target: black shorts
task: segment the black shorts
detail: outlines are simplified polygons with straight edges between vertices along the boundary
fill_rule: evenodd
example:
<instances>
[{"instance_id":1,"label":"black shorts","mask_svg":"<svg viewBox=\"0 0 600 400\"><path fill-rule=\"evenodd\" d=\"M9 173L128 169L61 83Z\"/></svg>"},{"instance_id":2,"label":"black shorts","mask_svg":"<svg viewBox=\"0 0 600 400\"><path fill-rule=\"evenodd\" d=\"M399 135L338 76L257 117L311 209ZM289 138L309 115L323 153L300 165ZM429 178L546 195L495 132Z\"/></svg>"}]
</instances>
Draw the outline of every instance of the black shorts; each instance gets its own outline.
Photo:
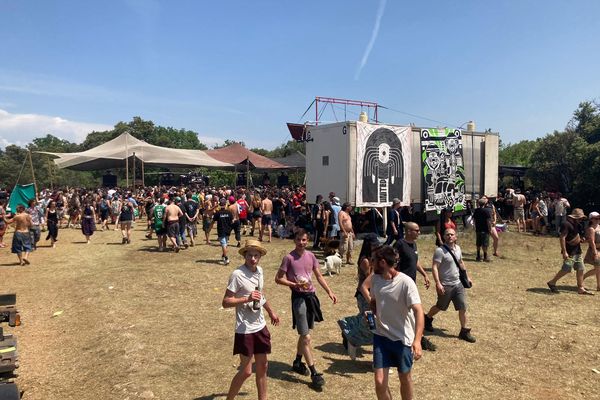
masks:
<instances>
[{"instance_id":1,"label":"black shorts","mask_svg":"<svg viewBox=\"0 0 600 400\"><path fill-rule=\"evenodd\" d=\"M489 238L490 234L487 232L476 232L476 246L479 247L488 247L489 245Z\"/></svg>"},{"instance_id":2,"label":"black shorts","mask_svg":"<svg viewBox=\"0 0 600 400\"><path fill-rule=\"evenodd\" d=\"M173 221L175 222L168 222L167 229L167 233L169 238L177 237L179 234L179 225L178 221Z\"/></svg>"},{"instance_id":3,"label":"black shorts","mask_svg":"<svg viewBox=\"0 0 600 400\"><path fill-rule=\"evenodd\" d=\"M266 326L263 329L257 332L249 334L245 334L237 333L235 334L233 354L241 354L245 356L250 357L256 354L271 354L271 336Z\"/></svg>"},{"instance_id":4,"label":"black shorts","mask_svg":"<svg viewBox=\"0 0 600 400\"><path fill-rule=\"evenodd\" d=\"M261 221L262 225L270 225L272 220L272 215L270 214L265 214L267 215L263 215Z\"/></svg>"}]
</instances>

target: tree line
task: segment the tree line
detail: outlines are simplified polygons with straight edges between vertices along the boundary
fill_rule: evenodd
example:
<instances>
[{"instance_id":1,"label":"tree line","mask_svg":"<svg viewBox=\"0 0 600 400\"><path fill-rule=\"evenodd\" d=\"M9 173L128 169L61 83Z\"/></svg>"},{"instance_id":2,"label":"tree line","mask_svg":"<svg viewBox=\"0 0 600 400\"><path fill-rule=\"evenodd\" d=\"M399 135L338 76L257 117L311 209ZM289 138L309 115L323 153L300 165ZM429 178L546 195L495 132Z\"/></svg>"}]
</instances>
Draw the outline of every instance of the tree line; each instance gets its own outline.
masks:
<instances>
[{"instance_id":1,"label":"tree line","mask_svg":"<svg viewBox=\"0 0 600 400\"><path fill-rule=\"evenodd\" d=\"M135 117L129 122L119 122L111 130L89 133L83 142L79 144L61 139L51 134L35 139L25 147L10 145L4 149L0 149L0 187L12 189L17 182L22 184L33 182L32 169L30 165L29 152L33 166L33 173L39 189L46 187L76 186L81 187L97 187L105 171L74 171L66 169L58 169L52 160L53 156L36 153L38 151L59 152L64 153L85 151L111 140L126 132L139 139L151 144L163 147L183 149L208 150L207 146L198 140L198 133L190 130L158 126L151 121L144 120L139 117ZM285 157L297 151L305 152L304 144L290 140L274 149L252 148L256 153L269 157ZM233 173L224 171L208 171L204 169L198 169L202 172L214 174L218 181L223 181L229 183L233 182ZM226 146L236 142L228 139L222 144L213 148ZM156 172L165 170L157 168L146 168L146 172ZM124 171L113 171L122 179L125 175ZM157 181L158 177L150 175L150 182Z\"/></svg>"},{"instance_id":2,"label":"tree line","mask_svg":"<svg viewBox=\"0 0 600 400\"><path fill-rule=\"evenodd\" d=\"M585 101L580 103L564 130L555 132L534 140L525 140L512 144L501 144L499 154L500 165L519 165L529 168L526 174L526 178L529 184L538 190L555 191L560 192L568 196L572 204L587 208L592 208L600 203L600 186L596 183L600 177L600 104L595 101Z\"/></svg>"}]
</instances>

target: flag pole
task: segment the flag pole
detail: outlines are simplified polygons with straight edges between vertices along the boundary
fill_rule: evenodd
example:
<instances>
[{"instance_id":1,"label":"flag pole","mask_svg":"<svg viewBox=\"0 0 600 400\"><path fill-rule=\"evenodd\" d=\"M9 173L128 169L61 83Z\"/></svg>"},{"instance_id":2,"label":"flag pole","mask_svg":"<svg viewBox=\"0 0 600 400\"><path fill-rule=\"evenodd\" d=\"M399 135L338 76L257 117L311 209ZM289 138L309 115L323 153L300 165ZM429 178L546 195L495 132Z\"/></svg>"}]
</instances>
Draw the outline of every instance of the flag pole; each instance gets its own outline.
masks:
<instances>
[{"instance_id":1,"label":"flag pole","mask_svg":"<svg viewBox=\"0 0 600 400\"><path fill-rule=\"evenodd\" d=\"M31 150L28 149L28 153L30 166L32 175L33 183L34 183L35 197L36 201L38 201L38 193L36 181L34 171L33 165L32 161Z\"/></svg>"}]
</instances>

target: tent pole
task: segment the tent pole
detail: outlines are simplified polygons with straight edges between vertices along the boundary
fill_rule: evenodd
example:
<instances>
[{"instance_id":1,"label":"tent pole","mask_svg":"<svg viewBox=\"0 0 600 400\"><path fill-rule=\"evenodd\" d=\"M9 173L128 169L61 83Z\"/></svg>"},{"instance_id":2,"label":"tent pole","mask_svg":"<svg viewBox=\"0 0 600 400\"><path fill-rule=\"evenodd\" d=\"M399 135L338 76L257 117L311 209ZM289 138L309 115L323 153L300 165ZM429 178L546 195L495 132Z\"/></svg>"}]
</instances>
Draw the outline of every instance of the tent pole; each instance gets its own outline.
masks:
<instances>
[{"instance_id":1,"label":"tent pole","mask_svg":"<svg viewBox=\"0 0 600 400\"><path fill-rule=\"evenodd\" d=\"M29 161L34 185L35 193L35 198L37 202L38 200L38 193L36 181L34 171L33 165L32 161L31 150L28 150Z\"/></svg>"},{"instance_id":2,"label":"tent pole","mask_svg":"<svg viewBox=\"0 0 600 400\"><path fill-rule=\"evenodd\" d=\"M51 161L48 157L48 171L50 182L51 190L53 191L54 189L53 185L52 170Z\"/></svg>"},{"instance_id":3,"label":"tent pole","mask_svg":"<svg viewBox=\"0 0 600 400\"><path fill-rule=\"evenodd\" d=\"M246 192L250 191L249 190L249 176L250 172L249 165L249 160L247 156L246 163L246 178L245 176L246 184Z\"/></svg>"},{"instance_id":4,"label":"tent pole","mask_svg":"<svg viewBox=\"0 0 600 400\"><path fill-rule=\"evenodd\" d=\"M126 137L125 156L125 160L126 178L126 188L129 188L129 182L128 157L128 144L127 135Z\"/></svg>"},{"instance_id":5,"label":"tent pole","mask_svg":"<svg viewBox=\"0 0 600 400\"><path fill-rule=\"evenodd\" d=\"M133 152L133 184L133 188L135 191L136 177L136 171L135 160L135 152Z\"/></svg>"},{"instance_id":6,"label":"tent pole","mask_svg":"<svg viewBox=\"0 0 600 400\"><path fill-rule=\"evenodd\" d=\"M143 152L142 154L141 167L142 183L142 187L145 187L144 167Z\"/></svg>"}]
</instances>

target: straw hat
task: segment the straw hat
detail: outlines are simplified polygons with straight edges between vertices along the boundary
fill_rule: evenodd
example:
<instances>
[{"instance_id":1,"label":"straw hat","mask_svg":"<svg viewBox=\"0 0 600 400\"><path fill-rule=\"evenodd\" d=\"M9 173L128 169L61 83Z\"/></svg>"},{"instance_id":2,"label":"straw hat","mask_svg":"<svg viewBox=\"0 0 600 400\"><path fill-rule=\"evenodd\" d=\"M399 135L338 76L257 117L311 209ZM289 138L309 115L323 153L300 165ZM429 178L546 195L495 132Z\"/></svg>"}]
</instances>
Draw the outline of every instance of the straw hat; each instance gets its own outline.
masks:
<instances>
[{"instance_id":1,"label":"straw hat","mask_svg":"<svg viewBox=\"0 0 600 400\"><path fill-rule=\"evenodd\" d=\"M257 250L263 257L267 252L267 251L258 240L252 239L247 239L243 247L239 249L239 254L243 256L245 256L246 251L251 250Z\"/></svg>"},{"instance_id":2,"label":"straw hat","mask_svg":"<svg viewBox=\"0 0 600 400\"><path fill-rule=\"evenodd\" d=\"M574 219L585 219L586 217L582 209L580 208L575 208L569 216L570 217Z\"/></svg>"}]
</instances>

